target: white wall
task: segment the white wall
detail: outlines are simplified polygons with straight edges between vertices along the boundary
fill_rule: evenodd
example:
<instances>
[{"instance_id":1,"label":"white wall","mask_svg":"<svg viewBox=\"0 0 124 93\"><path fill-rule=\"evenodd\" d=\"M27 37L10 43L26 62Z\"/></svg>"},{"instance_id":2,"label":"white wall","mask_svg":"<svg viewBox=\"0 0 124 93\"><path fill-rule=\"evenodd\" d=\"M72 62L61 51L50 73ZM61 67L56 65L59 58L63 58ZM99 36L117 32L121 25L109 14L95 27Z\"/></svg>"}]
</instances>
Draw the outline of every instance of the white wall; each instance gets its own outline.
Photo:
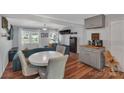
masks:
<instances>
[{"instance_id":1,"label":"white wall","mask_svg":"<svg viewBox=\"0 0 124 93\"><path fill-rule=\"evenodd\" d=\"M105 28L89 29L84 29L85 33L86 32L83 36L85 35L86 37L85 38L86 42L85 40L86 44L88 44L88 40L91 40L91 34L94 33L99 33L100 35L100 39L103 40L103 45L108 49L110 49L110 41L111 43L110 36L110 24L111 20L110 22L110 16L106 16L106 19Z\"/></svg>"},{"instance_id":2,"label":"white wall","mask_svg":"<svg viewBox=\"0 0 124 93\"><path fill-rule=\"evenodd\" d=\"M5 69L8 63L8 52L11 48L11 44L12 42L7 40L7 39L2 37L2 39L0 36L0 71L1 69L0 74L0 78Z\"/></svg>"},{"instance_id":3,"label":"white wall","mask_svg":"<svg viewBox=\"0 0 124 93\"><path fill-rule=\"evenodd\" d=\"M119 63L119 70L123 71L124 73L124 20L120 20L122 21L115 21L111 23L111 51L113 55L113 57L114 55L116 59L117 59Z\"/></svg>"},{"instance_id":4,"label":"white wall","mask_svg":"<svg viewBox=\"0 0 124 93\"><path fill-rule=\"evenodd\" d=\"M12 43L12 47L18 47L19 43L19 37L18 39L19 35L19 28L15 26L13 26L13 34L14 32Z\"/></svg>"},{"instance_id":5,"label":"white wall","mask_svg":"<svg viewBox=\"0 0 124 93\"><path fill-rule=\"evenodd\" d=\"M6 37L1 37L1 34L0 34L0 78L2 75L8 63L8 52L10 48L12 47L12 41L11 40L7 40L7 38ZM1 28L1 17L0 17L0 31L4 29ZM0 32L1 33L1 32Z\"/></svg>"}]
</instances>

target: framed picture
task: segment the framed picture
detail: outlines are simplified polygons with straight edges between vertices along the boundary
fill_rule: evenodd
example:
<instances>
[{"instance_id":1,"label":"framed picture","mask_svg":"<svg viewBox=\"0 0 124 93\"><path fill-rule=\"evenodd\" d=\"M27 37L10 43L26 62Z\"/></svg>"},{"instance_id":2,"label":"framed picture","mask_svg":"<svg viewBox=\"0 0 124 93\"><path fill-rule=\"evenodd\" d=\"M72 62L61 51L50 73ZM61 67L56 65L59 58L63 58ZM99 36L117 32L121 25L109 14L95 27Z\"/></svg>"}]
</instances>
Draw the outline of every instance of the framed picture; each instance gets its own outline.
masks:
<instances>
[{"instance_id":1,"label":"framed picture","mask_svg":"<svg viewBox=\"0 0 124 93\"><path fill-rule=\"evenodd\" d=\"M99 33L92 33L91 38L93 40L99 40L100 39L99 35L100 37Z\"/></svg>"},{"instance_id":2,"label":"framed picture","mask_svg":"<svg viewBox=\"0 0 124 93\"><path fill-rule=\"evenodd\" d=\"M2 17L2 28L9 30L8 29L8 20L4 17Z\"/></svg>"},{"instance_id":3,"label":"framed picture","mask_svg":"<svg viewBox=\"0 0 124 93\"><path fill-rule=\"evenodd\" d=\"M41 33L41 38L45 38L48 37L48 33Z\"/></svg>"}]
</instances>

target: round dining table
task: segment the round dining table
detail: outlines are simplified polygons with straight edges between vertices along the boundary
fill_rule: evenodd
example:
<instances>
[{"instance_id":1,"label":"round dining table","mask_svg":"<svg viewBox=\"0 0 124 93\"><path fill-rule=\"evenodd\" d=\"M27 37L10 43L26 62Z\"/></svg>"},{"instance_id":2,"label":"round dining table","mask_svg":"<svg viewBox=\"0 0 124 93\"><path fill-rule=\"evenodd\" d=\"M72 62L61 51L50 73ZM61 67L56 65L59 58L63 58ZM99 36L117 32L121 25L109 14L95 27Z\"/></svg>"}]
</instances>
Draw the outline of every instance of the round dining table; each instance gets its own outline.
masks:
<instances>
[{"instance_id":1,"label":"round dining table","mask_svg":"<svg viewBox=\"0 0 124 93\"><path fill-rule=\"evenodd\" d=\"M64 55L63 54L56 51L42 51L44 52L39 52L35 53L30 56L29 57L28 59L31 64L35 66L47 66L49 61L49 59L54 58L60 57Z\"/></svg>"}]
</instances>

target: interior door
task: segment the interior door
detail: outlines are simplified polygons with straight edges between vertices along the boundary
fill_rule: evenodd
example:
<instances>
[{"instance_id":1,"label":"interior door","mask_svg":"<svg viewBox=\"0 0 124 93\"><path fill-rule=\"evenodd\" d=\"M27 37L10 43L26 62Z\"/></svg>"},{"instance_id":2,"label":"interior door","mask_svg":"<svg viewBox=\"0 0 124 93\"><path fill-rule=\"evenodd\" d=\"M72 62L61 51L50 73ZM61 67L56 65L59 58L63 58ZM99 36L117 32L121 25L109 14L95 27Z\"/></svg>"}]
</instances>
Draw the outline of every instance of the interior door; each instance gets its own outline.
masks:
<instances>
[{"instance_id":1,"label":"interior door","mask_svg":"<svg viewBox=\"0 0 124 93\"><path fill-rule=\"evenodd\" d=\"M119 69L122 71L124 71L124 21L115 21L117 22L112 22L111 25L111 51L113 56L115 56L115 57L119 63Z\"/></svg>"}]
</instances>

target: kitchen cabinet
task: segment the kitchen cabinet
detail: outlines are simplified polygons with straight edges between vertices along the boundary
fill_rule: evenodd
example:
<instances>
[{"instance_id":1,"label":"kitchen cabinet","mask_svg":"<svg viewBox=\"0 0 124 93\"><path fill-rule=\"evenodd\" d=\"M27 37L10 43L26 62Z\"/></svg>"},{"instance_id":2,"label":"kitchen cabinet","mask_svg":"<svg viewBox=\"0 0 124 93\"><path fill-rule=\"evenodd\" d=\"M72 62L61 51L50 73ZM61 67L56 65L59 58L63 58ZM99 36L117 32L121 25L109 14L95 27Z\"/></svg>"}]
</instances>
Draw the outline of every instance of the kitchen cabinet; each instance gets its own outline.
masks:
<instances>
[{"instance_id":1,"label":"kitchen cabinet","mask_svg":"<svg viewBox=\"0 0 124 93\"><path fill-rule=\"evenodd\" d=\"M104 66L105 63L104 60L103 52L106 50L103 48L98 48L98 49L86 47L84 46L80 46L80 50L79 57L81 63L84 63L89 65L97 69L102 69Z\"/></svg>"}]
</instances>

